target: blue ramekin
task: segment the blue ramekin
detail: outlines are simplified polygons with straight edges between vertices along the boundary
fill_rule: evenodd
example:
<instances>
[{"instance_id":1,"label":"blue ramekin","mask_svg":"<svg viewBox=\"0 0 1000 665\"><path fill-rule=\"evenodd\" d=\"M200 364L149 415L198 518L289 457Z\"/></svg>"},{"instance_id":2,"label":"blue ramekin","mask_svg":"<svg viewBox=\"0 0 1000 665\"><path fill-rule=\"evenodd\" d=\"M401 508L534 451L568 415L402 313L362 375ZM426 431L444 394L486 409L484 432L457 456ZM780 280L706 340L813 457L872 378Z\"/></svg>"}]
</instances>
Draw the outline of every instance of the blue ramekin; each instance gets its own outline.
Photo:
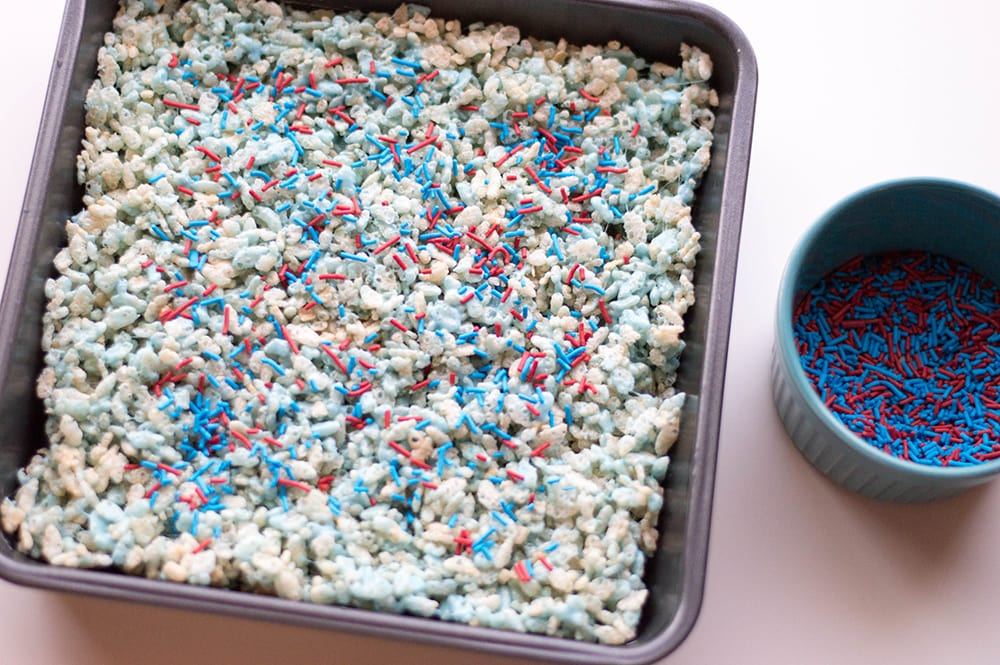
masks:
<instances>
[{"instance_id":1,"label":"blue ramekin","mask_svg":"<svg viewBox=\"0 0 1000 665\"><path fill-rule=\"evenodd\" d=\"M879 184L855 193L837 204L813 225L795 247L786 266L779 289L771 372L773 399L783 425L796 447L817 469L838 484L866 496L884 501L919 502L943 498L985 482L1000 473L1000 459L963 467L936 467L902 460L883 452L850 431L825 406L802 368L793 330L793 310L806 292L830 272L852 258L894 251L928 251L962 262L1000 286L1000 197L969 184L939 179L906 179Z\"/></svg>"}]
</instances>

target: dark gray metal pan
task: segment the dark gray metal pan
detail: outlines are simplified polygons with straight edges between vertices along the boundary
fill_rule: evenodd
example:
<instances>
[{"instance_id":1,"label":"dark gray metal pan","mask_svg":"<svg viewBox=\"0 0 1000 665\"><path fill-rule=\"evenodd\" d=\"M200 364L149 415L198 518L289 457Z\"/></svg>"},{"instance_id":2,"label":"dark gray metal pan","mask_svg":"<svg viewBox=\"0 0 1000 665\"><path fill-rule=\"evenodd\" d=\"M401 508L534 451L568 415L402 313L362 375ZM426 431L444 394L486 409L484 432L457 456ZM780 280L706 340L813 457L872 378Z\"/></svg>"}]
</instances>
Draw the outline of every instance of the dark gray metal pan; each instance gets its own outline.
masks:
<instances>
[{"instance_id":1,"label":"dark gray metal pan","mask_svg":"<svg viewBox=\"0 0 1000 665\"><path fill-rule=\"evenodd\" d=\"M99 571L63 568L29 560L0 537L0 575L11 581L32 586L242 617L431 643L521 657L573 663L649 663L669 653L684 640L697 619L703 593L727 348L756 95L757 69L751 47L739 28L724 16L704 5L656 0L549 0L528 3L497 0L424 0L436 16L516 24L524 33L543 38L563 38L579 44L620 40L648 59L675 60L681 41L697 45L710 54L715 64L712 85L720 95L711 165L698 194L694 221L703 238L695 278L697 302L687 317L686 346L677 385L688 394L679 440L673 449L660 524L661 542L646 571L650 594L637 638L624 646L608 646L342 607L322 606L221 589L202 588ZM35 379L43 362L39 343L46 282L53 257L64 241L64 221L79 210L82 193L76 182L75 160L83 134L83 98L95 74L96 53L117 9L117 0L68 0L0 310L0 493L7 496L15 490L17 469L45 444L42 405L35 395ZM394 10L395 0L324 3L312 0L305 5Z\"/></svg>"}]
</instances>

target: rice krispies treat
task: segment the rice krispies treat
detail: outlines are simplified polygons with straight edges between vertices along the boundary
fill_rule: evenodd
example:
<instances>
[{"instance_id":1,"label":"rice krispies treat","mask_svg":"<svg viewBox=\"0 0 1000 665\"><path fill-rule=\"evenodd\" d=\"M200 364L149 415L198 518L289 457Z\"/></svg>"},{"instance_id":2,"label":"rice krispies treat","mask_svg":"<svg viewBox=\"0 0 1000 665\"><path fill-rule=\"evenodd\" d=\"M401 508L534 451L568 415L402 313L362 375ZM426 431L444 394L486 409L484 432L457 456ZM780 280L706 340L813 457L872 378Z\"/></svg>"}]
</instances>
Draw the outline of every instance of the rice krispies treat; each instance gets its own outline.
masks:
<instances>
[{"instance_id":1,"label":"rice krispies treat","mask_svg":"<svg viewBox=\"0 0 1000 665\"><path fill-rule=\"evenodd\" d=\"M645 560L655 551L662 487L684 397L673 389L699 236L689 215L695 188L708 165L715 94L706 84L712 63L698 48L682 46L679 67L647 63L620 44L580 47L525 38L516 27L442 21L418 6L401 6L393 15L294 11L266 2L125 2L98 56L98 77L86 96L86 137L77 163L85 207L66 225L67 241L48 283L39 396L45 401L49 442L20 473L20 490L2 506L2 525L23 552L57 565L108 568L137 575L610 643L633 638L647 592L642 578Z\"/></svg>"}]
</instances>

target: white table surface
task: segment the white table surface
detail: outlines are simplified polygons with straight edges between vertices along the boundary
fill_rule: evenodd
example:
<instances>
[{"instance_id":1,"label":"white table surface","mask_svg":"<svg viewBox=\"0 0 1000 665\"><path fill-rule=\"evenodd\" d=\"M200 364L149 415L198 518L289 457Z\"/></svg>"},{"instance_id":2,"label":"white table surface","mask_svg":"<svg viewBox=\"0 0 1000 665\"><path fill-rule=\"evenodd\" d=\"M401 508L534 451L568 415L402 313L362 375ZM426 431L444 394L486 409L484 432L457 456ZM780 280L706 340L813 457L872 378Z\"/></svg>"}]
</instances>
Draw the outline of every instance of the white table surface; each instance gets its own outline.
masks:
<instances>
[{"instance_id":1,"label":"white table surface","mask_svg":"<svg viewBox=\"0 0 1000 665\"><path fill-rule=\"evenodd\" d=\"M696 663L994 663L1000 660L1000 483L925 507L884 505L847 494L816 474L792 447L771 407L768 378L773 309L780 272L796 238L829 206L858 188L896 177L937 176L963 180L1000 193L1000 38L1000 5L984 1L861 0L815 3L790 0L714 0L709 2L742 26L758 57L760 83L726 382L706 586L700 618L685 642L663 662L672 665ZM31 589L0 582L0 662L48 665L286 663L432 663L509 662L465 652L134 605ZM6 268L26 180L62 8L61 0L5 3L0 13L0 59L4 65L0 122L6 141L0 168L0 265Z\"/></svg>"}]
</instances>

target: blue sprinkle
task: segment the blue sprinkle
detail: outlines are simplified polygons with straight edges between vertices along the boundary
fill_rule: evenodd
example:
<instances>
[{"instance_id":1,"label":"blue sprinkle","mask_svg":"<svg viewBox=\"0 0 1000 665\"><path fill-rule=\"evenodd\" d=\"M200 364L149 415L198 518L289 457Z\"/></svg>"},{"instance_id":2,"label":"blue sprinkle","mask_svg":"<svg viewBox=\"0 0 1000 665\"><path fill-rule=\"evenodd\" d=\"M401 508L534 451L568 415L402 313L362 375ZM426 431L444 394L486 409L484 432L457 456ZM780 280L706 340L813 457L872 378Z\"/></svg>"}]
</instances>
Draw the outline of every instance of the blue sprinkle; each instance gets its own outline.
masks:
<instances>
[{"instance_id":1,"label":"blue sprinkle","mask_svg":"<svg viewBox=\"0 0 1000 665\"><path fill-rule=\"evenodd\" d=\"M415 70L421 69L420 63L396 57L391 57L390 60L392 63Z\"/></svg>"},{"instance_id":2,"label":"blue sprinkle","mask_svg":"<svg viewBox=\"0 0 1000 665\"><path fill-rule=\"evenodd\" d=\"M283 368L276 362L270 358L264 357L260 361L274 369L279 375L284 376L285 372Z\"/></svg>"}]
</instances>

